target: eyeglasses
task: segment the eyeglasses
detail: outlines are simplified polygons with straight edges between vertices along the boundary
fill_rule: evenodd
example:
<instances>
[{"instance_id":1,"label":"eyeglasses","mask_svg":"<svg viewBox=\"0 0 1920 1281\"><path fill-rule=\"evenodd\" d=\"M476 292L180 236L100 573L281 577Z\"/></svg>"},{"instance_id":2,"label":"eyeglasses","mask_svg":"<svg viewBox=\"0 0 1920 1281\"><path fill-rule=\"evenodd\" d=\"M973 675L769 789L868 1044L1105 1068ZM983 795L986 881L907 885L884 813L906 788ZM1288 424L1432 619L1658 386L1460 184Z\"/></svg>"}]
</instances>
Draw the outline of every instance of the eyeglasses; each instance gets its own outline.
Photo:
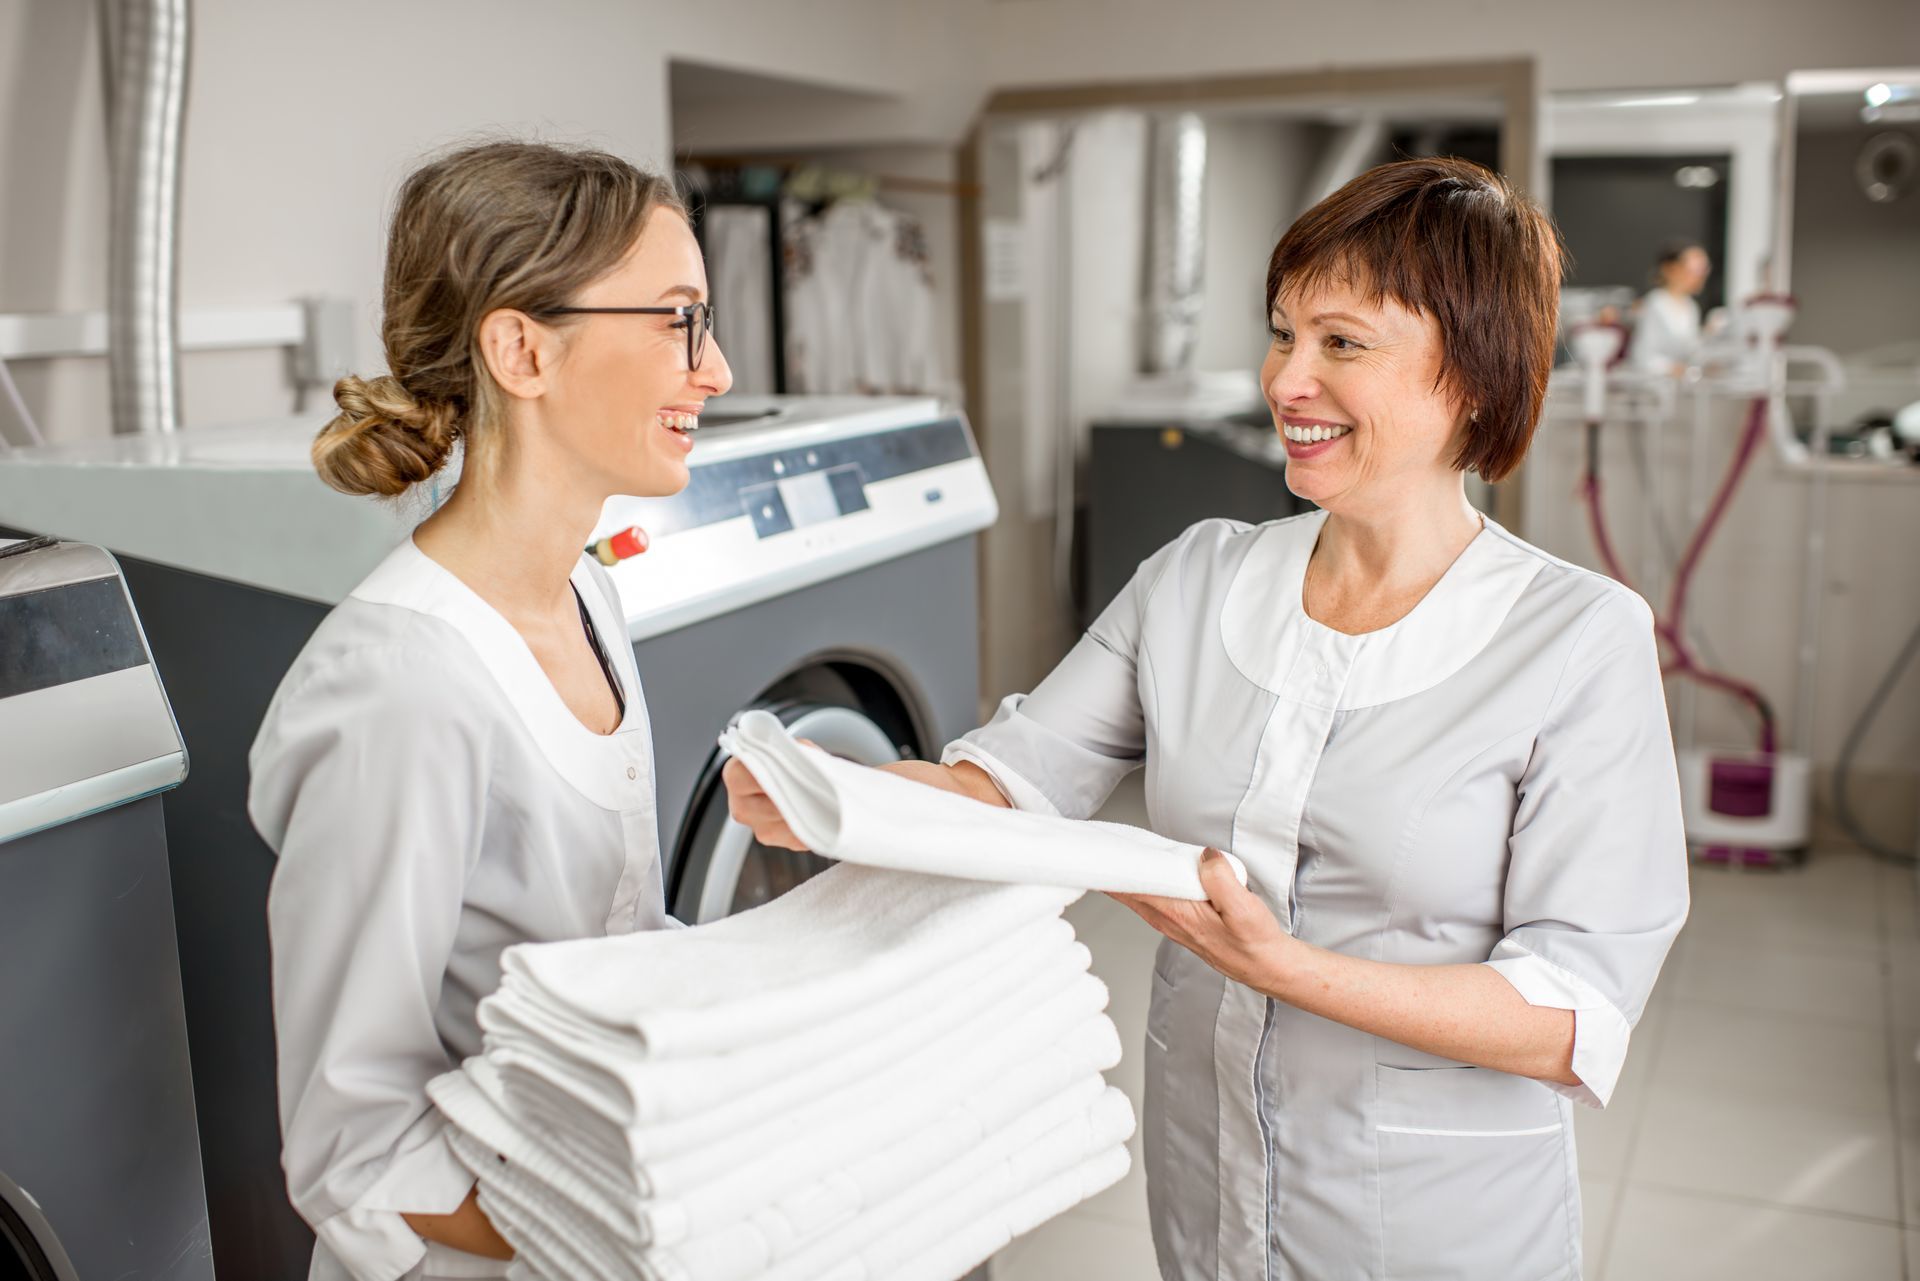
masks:
<instances>
[{"instance_id":1,"label":"eyeglasses","mask_svg":"<svg viewBox=\"0 0 1920 1281\"><path fill-rule=\"evenodd\" d=\"M713 329L715 312L712 304L707 301L674 307L563 307L551 309L547 314L672 315L680 318L673 327L686 330L688 368L691 372L700 368L709 335Z\"/></svg>"}]
</instances>

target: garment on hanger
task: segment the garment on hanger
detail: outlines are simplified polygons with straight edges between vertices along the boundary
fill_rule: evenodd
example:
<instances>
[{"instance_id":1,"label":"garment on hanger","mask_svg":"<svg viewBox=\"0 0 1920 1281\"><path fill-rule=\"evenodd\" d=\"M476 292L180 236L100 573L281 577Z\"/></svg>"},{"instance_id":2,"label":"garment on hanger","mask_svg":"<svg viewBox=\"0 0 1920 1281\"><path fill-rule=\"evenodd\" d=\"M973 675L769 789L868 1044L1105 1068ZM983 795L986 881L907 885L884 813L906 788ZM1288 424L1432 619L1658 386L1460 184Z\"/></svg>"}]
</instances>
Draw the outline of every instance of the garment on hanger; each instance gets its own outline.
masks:
<instances>
[{"instance_id":1,"label":"garment on hanger","mask_svg":"<svg viewBox=\"0 0 1920 1281\"><path fill-rule=\"evenodd\" d=\"M820 394L923 393L942 389L943 375L936 351L933 286L925 231L917 219L869 200L843 200L810 217L795 203L786 222L787 367L790 391Z\"/></svg>"},{"instance_id":2,"label":"garment on hanger","mask_svg":"<svg viewBox=\"0 0 1920 1281\"><path fill-rule=\"evenodd\" d=\"M721 341L734 378L733 391L746 394L770 394L776 391L773 327L774 285L769 220L774 214L770 207L755 205L709 205L703 218L710 293L721 328Z\"/></svg>"}]
</instances>

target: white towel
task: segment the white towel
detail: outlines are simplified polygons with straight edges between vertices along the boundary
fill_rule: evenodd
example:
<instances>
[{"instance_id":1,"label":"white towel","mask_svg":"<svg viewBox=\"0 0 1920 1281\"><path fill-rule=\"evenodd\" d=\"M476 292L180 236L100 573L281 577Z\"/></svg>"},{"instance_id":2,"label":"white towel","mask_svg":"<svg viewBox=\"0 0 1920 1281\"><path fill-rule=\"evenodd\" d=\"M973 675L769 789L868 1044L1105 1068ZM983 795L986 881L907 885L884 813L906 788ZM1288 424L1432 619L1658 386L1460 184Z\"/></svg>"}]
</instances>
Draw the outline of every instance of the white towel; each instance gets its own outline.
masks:
<instances>
[{"instance_id":1,"label":"white towel","mask_svg":"<svg viewBox=\"0 0 1920 1281\"><path fill-rule=\"evenodd\" d=\"M1064 919L1053 917L1031 922L918 981L863 1008L848 1011L830 1023L724 1050L724 1057L776 1051L811 1057L821 1044L839 1039L841 1029L850 1038L890 1026L901 1010L916 1010L1002 963L1016 953L1056 950L1073 942L1072 928ZM655 1059L635 1042L634 1030L580 1017L564 1006L555 1006L521 976L508 974L495 994L478 1008L480 1025L490 1038L504 1041L523 1036L571 1050L589 1058ZM713 1063L715 1056L699 1055L688 1058L658 1060L663 1063Z\"/></svg>"},{"instance_id":2,"label":"white towel","mask_svg":"<svg viewBox=\"0 0 1920 1281\"><path fill-rule=\"evenodd\" d=\"M728 1053L664 1059L638 1052L631 1037L552 1012L552 1007L528 997L523 984L487 999L479 1010L490 1058L511 1072L524 1070L549 1080L617 1126L650 1125L709 1113L766 1087L789 1084L831 1064L846 1077L877 1069L946 1028L990 1007L1016 1007L1021 999L1088 969L1092 958L1064 920L1057 917L1023 926L1016 934L842 1018ZM666 1154L656 1143L644 1155Z\"/></svg>"},{"instance_id":3,"label":"white towel","mask_svg":"<svg viewBox=\"0 0 1920 1281\"><path fill-rule=\"evenodd\" d=\"M764 1271L756 1281L895 1281L909 1274L924 1281L953 1281L1017 1236L1122 1179L1131 1163L1124 1143L1134 1130L1133 1112L1123 1093L1110 1087L1087 1115L1011 1156L987 1144L838 1230L823 1237Z\"/></svg>"},{"instance_id":4,"label":"white towel","mask_svg":"<svg viewBox=\"0 0 1920 1281\"><path fill-rule=\"evenodd\" d=\"M537 1138L519 1123L520 1109L493 1092L496 1075L482 1059L429 1084L429 1094L454 1123L566 1194L636 1244L670 1244L716 1230L824 1175L913 1135L937 1144L948 1115L961 1103L1004 1114L1035 1081L1052 1090L1119 1062L1118 1034L1102 1012L1106 991L1097 979L1084 974L1056 997L999 1029L982 1022L962 1028L875 1077L848 1082L754 1127L668 1162L632 1167L618 1186L592 1174L579 1157L583 1145L600 1142L589 1130L540 1125Z\"/></svg>"},{"instance_id":5,"label":"white towel","mask_svg":"<svg viewBox=\"0 0 1920 1281\"><path fill-rule=\"evenodd\" d=\"M1106 1071L1120 1060L1118 1034L1095 1007L1105 997L1096 980L1083 975L1080 984L1031 1016L996 1028L988 1019L959 1029L881 1073L823 1086L817 1094L800 1096L782 1113L671 1158L640 1164L622 1156L622 1137L595 1126L576 1111L501 1089L502 1074L485 1060L470 1060L467 1069L501 1112L555 1153L576 1180L586 1181L613 1207L636 1197L672 1198L686 1194L697 1223L701 1206L719 1210L748 1196L746 1180L770 1197L781 1189L762 1182L770 1171L764 1155L813 1123L836 1126L837 1144L809 1143L805 1153L771 1169L808 1170L848 1143L876 1145L888 1137L887 1125L907 1128L926 1122L987 1080L1008 1089L1043 1073L1059 1083L1087 1071ZM716 1203L712 1186L719 1170L732 1178L729 1192ZM933 1089L951 1084L956 1092L942 1099ZM852 1116L843 1126L835 1120L842 1111ZM649 1222L666 1211L650 1211Z\"/></svg>"},{"instance_id":6,"label":"white towel","mask_svg":"<svg viewBox=\"0 0 1920 1281\"><path fill-rule=\"evenodd\" d=\"M1038 885L998 885L843 865L823 872L768 904L701 927L511 947L502 954L503 978L533 985L551 1004L634 1037L644 1052L665 1057L729 1051L815 1027L880 1000L1034 921L1058 916L1079 891Z\"/></svg>"},{"instance_id":7,"label":"white towel","mask_svg":"<svg viewBox=\"0 0 1920 1281\"><path fill-rule=\"evenodd\" d=\"M964 796L918 784L888 772L856 765L793 739L775 715L755 709L737 715L719 743L747 766L801 842L823 856L858 864L996 882L1055 885L1079 889L1205 900L1198 869L1203 847L1173 841L1142 829L1117 824L1079 821L980 804ZM1245 867L1229 856L1235 875L1245 884Z\"/></svg>"},{"instance_id":8,"label":"white towel","mask_svg":"<svg viewBox=\"0 0 1920 1281\"><path fill-rule=\"evenodd\" d=\"M1077 1089L1021 1116L986 1138L958 1161L899 1191L872 1210L808 1239L791 1241L787 1259L713 1238L671 1251L639 1249L607 1234L550 1189L522 1175L463 1132L454 1136L455 1149L476 1166L482 1208L537 1271L548 1275L597 1281L743 1281L751 1277L792 1281L820 1275L891 1279L901 1267L914 1266L924 1278L951 1281L1018 1235L1123 1177L1129 1162L1124 1144L1135 1126L1131 1108L1120 1090L1095 1088Z\"/></svg>"},{"instance_id":9,"label":"white towel","mask_svg":"<svg viewBox=\"0 0 1920 1281\"><path fill-rule=\"evenodd\" d=\"M1108 1089L1099 1074L1090 1074L1065 1088L1025 1100L1025 1106L1003 1107L1006 1098L956 1108L936 1129L902 1139L862 1161L850 1164L723 1229L658 1252L653 1257L654 1270L673 1281L745 1281L824 1234L853 1221L860 1214L986 1146L1008 1155L1039 1141L1058 1128L1087 1113Z\"/></svg>"}]
</instances>

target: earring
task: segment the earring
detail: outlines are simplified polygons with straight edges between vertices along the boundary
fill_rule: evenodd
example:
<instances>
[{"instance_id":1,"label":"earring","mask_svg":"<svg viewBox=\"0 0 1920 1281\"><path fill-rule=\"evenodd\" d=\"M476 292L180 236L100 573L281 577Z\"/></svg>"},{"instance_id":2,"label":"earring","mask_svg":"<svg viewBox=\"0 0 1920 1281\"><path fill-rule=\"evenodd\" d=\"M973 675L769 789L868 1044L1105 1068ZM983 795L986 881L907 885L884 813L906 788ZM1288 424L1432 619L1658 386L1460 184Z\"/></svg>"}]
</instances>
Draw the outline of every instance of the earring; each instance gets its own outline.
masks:
<instances>
[{"instance_id":1,"label":"earring","mask_svg":"<svg viewBox=\"0 0 1920 1281\"><path fill-rule=\"evenodd\" d=\"M1480 417L1480 412L1478 408L1476 408L1470 412L1470 421L1477 422Z\"/></svg>"}]
</instances>

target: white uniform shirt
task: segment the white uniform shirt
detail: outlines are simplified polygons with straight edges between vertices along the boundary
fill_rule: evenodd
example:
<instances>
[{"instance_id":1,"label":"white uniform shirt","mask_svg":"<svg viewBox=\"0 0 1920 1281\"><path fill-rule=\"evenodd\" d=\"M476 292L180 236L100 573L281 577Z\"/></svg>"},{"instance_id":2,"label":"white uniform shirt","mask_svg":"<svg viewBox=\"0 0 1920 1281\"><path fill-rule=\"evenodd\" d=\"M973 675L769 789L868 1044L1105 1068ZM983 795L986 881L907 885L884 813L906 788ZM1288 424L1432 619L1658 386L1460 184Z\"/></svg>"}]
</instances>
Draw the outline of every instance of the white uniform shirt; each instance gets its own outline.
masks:
<instances>
[{"instance_id":1,"label":"white uniform shirt","mask_svg":"<svg viewBox=\"0 0 1920 1281\"><path fill-rule=\"evenodd\" d=\"M1691 296L1678 296L1663 288L1656 288L1644 296L1637 311L1631 342L1631 355L1634 366L1647 373L1670 374L1676 366L1687 366L1697 358L1701 345L1702 321L1698 301Z\"/></svg>"},{"instance_id":2,"label":"white uniform shirt","mask_svg":"<svg viewBox=\"0 0 1920 1281\"><path fill-rule=\"evenodd\" d=\"M317 1233L312 1279L501 1276L508 1265L422 1242L399 1214L454 1211L474 1182L451 1152L423 1086L481 1048L475 1006L498 986L500 953L509 946L666 926L658 848L650 728L616 593L601 568L584 558L571 577L626 695L626 717L613 735L594 734L571 713L513 626L408 539L323 621L281 684L251 753L250 817L279 858L268 900L283 1156L292 1203Z\"/></svg>"},{"instance_id":3,"label":"white uniform shirt","mask_svg":"<svg viewBox=\"0 0 1920 1281\"><path fill-rule=\"evenodd\" d=\"M1578 1276L1581 1229L1570 1105L1608 1102L1651 987L1688 908L1678 782L1649 610L1617 582L1553 559L1489 523L1411 613L1378 632L1346 636L1309 618L1300 602L1324 512L1260 526L1205 521L1150 558L1069 655L1031 695L1010 697L992 722L950 746L942 759L981 765L1019 808L1088 817L1123 776L1144 764L1150 825L1169 837L1232 851L1247 864L1250 885L1296 937L1339 953L1406 965L1489 963L1531 1004L1573 1010L1575 1087L1566 1088L1450 1061L1298 1010L1223 977L1182 947L1160 945L1147 1028L1143 1141L1154 1239L1164 1277L1213 1281L1338 1278Z\"/></svg>"}]
</instances>

